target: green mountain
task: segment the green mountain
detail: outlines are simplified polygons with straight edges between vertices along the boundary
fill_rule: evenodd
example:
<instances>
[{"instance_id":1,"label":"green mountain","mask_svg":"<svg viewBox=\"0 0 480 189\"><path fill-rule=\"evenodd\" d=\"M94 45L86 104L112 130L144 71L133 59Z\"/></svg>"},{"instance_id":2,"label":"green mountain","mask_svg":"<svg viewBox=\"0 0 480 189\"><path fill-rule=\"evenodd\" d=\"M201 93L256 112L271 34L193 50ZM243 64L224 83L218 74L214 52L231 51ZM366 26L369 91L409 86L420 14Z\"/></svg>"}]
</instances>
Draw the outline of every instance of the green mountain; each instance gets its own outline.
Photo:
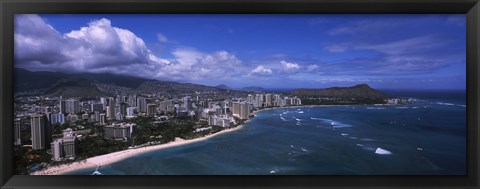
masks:
<instances>
[{"instance_id":1,"label":"green mountain","mask_svg":"<svg viewBox=\"0 0 480 189\"><path fill-rule=\"evenodd\" d=\"M371 88L368 84L362 84L349 87L336 87L321 89L296 89L290 92L293 95L304 97L331 97L347 99L349 98L374 99L383 99L388 98L388 96L376 90Z\"/></svg>"}]
</instances>

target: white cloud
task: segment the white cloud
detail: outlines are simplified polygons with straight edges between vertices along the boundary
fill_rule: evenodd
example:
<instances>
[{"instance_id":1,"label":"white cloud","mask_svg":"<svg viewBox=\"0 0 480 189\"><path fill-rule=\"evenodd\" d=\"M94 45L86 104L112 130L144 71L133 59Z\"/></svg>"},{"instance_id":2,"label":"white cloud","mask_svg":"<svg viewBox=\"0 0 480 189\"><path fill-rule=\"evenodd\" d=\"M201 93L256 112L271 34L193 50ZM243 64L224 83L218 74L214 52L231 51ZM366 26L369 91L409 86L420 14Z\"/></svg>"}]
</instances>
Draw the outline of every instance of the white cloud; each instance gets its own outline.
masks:
<instances>
[{"instance_id":1,"label":"white cloud","mask_svg":"<svg viewBox=\"0 0 480 189\"><path fill-rule=\"evenodd\" d=\"M146 45L144 41L129 30L112 26L111 21L104 18L90 22L87 26L62 34L57 31L37 15L22 15L15 18L15 66L35 71L87 72L94 73L109 73L122 74L154 79L188 81L203 79L214 79L230 77L245 69L241 61L233 54L223 50L208 53L199 51L192 48L177 48L170 53L174 57L169 59L156 56ZM157 36L159 41L171 41L161 34Z\"/></svg>"},{"instance_id":2,"label":"white cloud","mask_svg":"<svg viewBox=\"0 0 480 189\"><path fill-rule=\"evenodd\" d=\"M165 35L161 33L157 33L157 40L162 43L166 43L170 41L169 40Z\"/></svg>"},{"instance_id":3,"label":"white cloud","mask_svg":"<svg viewBox=\"0 0 480 189\"><path fill-rule=\"evenodd\" d=\"M284 71L287 72L297 72L295 71L299 70L300 66L298 64L285 61L286 60L284 60L280 61L280 62Z\"/></svg>"},{"instance_id":4,"label":"white cloud","mask_svg":"<svg viewBox=\"0 0 480 189\"><path fill-rule=\"evenodd\" d=\"M262 66L264 65L260 65L258 66L254 69L251 72L251 73L256 74L272 74L272 70L269 68Z\"/></svg>"},{"instance_id":5,"label":"white cloud","mask_svg":"<svg viewBox=\"0 0 480 189\"><path fill-rule=\"evenodd\" d=\"M307 71L312 72L310 71L314 71L318 69L318 66L316 65L308 65L307 67Z\"/></svg>"}]
</instances>

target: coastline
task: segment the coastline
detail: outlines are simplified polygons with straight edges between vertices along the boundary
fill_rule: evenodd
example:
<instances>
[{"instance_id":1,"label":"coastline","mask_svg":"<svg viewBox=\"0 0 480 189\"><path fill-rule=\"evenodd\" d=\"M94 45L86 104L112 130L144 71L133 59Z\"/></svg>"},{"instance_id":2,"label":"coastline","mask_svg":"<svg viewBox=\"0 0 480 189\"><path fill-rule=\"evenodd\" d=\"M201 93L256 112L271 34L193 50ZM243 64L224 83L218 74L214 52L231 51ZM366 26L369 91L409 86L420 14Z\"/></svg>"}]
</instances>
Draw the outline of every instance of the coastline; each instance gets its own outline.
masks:
<instances>
[{"instance_id":1,"label":"coastline","mask_svg":"<svg viewBox=\"0 0 480 189\"><path fill-rule=\"evenodd\" d=\"M158 150L189 144L206 140L221 134L232 132L243 128L243 124L235 127L227 129L202 137L188 140L182 139L177 137L174 141L168 143L156 145L133 149L129 149L93 157L84 160L62 165L49 167L45 169L33 172L29 175L58 175L73 171L82 169L93 168L114 163L136 155Z\"/></svg>"},{"instance_id":2,"label":"coastline","mask_svg":"<svg viewBox=\"0 0 480 189\"><path fill-rule=\"evenodd\" d=\"M91 157L84 160L73 162L68 164L64 164L56 166L48 167L45 169L33 172L29 175L60 175L65 173L82 169L94 168L100 166L111 164L125 159L133 156L153 151L184 145L193 143L203 141L222 134L238 130L243 128L243 124L242 124L235 127L227 129L208 135L198 138L186 140L178 137L173 141L168 143L149 146L134 149L130 149L114 152L107 154ZM250 122L256 115L256 113L263 111L279 109L287 109L306 108L321 107L344 106L353 106L351 105L300 105L298 106L270 107L261 109L253 111L252 113L254 116L247 119L244 123Z\"/></svg>"}]
</instances>

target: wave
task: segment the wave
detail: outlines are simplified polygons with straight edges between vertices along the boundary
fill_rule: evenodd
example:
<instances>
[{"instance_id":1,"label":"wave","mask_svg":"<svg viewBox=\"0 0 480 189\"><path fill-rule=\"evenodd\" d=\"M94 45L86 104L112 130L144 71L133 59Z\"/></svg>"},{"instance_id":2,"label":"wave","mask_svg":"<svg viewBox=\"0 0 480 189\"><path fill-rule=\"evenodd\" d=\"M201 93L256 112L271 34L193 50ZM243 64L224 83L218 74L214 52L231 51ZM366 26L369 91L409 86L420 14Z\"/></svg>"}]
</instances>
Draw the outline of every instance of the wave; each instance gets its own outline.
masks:
<instances>
[{"instance_id":1,"label":"wave","mask_svg":"<svg viewBox=\"0 0 480 189\"><path fill-rule=\"evenodd\" d=\"M393 154L389 151L381 148L377 148L375 151L376 154L383 155L390 155Z\"/></svg>"},{"instance_id":2,"label":"wave","mask_svg":"<svg viewBox=\"0 0 480 189\"><path fill-rule=\"evenodd\" d=\"M440 102L436 102L436 104L441 105L452 106L456 104L450 103Z\"/></svg>"},{"instance_id":3,"label":"wave","mask_svg":"<svg viewBox=\"0 0 480 189\"><path fill-rule=\"evenodd\" d=\"M312 117L309 119L315 120L328 121L332 121L332 120L320 118L316 118Z\"/></svg>"},{"instance_id":4,"label":"wave","mask_svg":"<svg viewBox=\"0 0 480 189\"><path fill-rule=\"evenodd\" d=\"M364 141L375 141L375 139L367 138L362 138L359 140Z\"/></svg>"},{"instance_id":5,"label":"wave","mask_svg":"<svg viewBox=\"0 0 480 189\"><path fill-rule=\"evenodd\" d=\"M375 109L379 110L382 109L387 109L384 107L366 107L366 109L371 109L369 110Z\"/></svg>"}]
</instances>

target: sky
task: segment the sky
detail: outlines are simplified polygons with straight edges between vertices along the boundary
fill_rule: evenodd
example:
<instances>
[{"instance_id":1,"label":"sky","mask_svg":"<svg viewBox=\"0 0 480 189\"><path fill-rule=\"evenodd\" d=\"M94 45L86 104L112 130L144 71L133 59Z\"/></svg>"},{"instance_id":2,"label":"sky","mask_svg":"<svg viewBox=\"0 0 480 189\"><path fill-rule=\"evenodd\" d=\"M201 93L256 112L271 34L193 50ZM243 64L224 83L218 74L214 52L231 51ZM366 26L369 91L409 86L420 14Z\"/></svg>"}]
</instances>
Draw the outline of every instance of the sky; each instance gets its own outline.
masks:
<instances>
[{"instance_id":1,"label":"sky","mask_svg":"<svg viewBox=\"0 0 480 189\"><path fill-rule=\"evenodd\" d=\"M69 73L109 73L141 77L151 79L193 83L213 86L223 84L235 88L251 86L258 86L266 88L319 88L339 86L350 86L367 83L373 88L384 89L466 89L466 20L463 14L382 15L328 14L264 15L232 15L226 14L210 15L198 14L120 15L46 14L40 15L20 14L15 16L14 41L15 47L15 67L35 71L51 71Z\"/></svg>"}]
</instances>

